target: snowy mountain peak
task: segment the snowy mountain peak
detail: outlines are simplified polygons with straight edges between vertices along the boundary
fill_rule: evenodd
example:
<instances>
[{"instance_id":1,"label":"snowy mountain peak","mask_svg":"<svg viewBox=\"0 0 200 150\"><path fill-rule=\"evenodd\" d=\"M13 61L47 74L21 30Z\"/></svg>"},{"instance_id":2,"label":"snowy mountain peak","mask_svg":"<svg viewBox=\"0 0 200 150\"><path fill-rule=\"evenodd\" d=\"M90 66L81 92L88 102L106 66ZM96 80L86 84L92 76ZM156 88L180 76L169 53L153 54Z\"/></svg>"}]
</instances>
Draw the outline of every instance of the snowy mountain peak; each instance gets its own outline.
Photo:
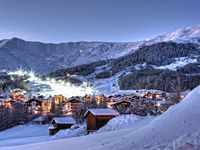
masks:
<instances>
[{"instance_id":1,"label":"snowy mountain peak","mask_svg":"<svg viewBox=\"0 0 200 150\"><path fill-rule=\"evenodd\" d=\"M165 37L165 41L171 40L176 41L186 41L191 39L192 38L200 38L200 23L199 25L186 27L185 28L181 28L173 32L169 33L164 36Z\"/></svg>"},{"instance_id":2,"label":"snowy mountain peak","mask_svg":"<svg viewBox=\"0 0 200 150\"><path fill-rule=\"evenodd\" d=\"M149 40L144 41L142 45L149 45L159 42L164 42L171 41L179 43L185 43L189 42L194 43L200 43L200 24L198 25L190 26L178 29L173 32L168 33L163 35L158 36Z\"/></svg>"}]
</instances>

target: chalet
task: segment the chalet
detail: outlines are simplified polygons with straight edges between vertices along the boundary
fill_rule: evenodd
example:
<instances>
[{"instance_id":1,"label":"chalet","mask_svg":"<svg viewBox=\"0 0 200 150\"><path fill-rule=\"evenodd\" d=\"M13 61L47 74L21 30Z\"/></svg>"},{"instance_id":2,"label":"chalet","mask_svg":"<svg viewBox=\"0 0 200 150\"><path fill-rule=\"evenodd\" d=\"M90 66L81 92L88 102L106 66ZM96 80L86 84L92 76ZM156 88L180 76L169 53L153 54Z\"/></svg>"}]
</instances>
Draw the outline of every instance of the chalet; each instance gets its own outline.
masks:
<instances>
[{"instance_id":1,"label":"chalet","mask_svg":"<svg viewBox=\"0 0 200 150\"><path fill-rule=\"evenodd\" d=\"M107 98L105 95L102 94L100 95L95 96L95 97L97 104L104 104L102 103L106 102Z\"/></svg>"},{"instance_id":2,"label":"chalet","mask_svg":"<svg viewBox=\"0 0 200 150\"><path fill-rule=\"evenodd\" d=\"M91 95L86 94L83 98L84 101L91 101L93 98L93 96Z\"/></svg>"},{"instance_id":3,"label":"chalet","mask_svg":"<svg viewBox=\"0 0 200 150\"><path fill-rule=\"evenodd\" d=\"M119 113L113 109L105 108L98 108L94 109L91 109L87 110L87 111L84 115L86 119L87 125L87 132L89 133L97 130L103 126L111 119L119 115Z\"/></svg>"},{"instance_id":4,"label":"chalet","mask_svg":"<svg viewBox=\"0 0 200 150\"><path fill-rule=\"evenodd\" d=\"M16 106L18 105L16 104L21 104L25 105L25 103L23 101L19 100L15 100L9 98L7 99L2 100L1 98L0 105L1 105L7 108L11 109L15 107Z\"/></svg>"},{"instance_id":5,"label":"chalet","mask_svg":"<svg viewBox=\"0 0 200 150\"><path fill-rule=\"evenodd\" d=\"M147 94L143 97L148 98L155 100L156 98L156 94L151 92L147 92Z\"/></svg>"},{"instance_id":6,"label":"chalet","mask_svg":"<svg viewBox=\"0 0 200 150\"><path fill-rule=\"evenodd\" d=\"M7 99L7 100L3 102L3 106L7 108L12 109L16 103L16 101L9 99Z\"/></svg>"},{"instance_id":7,"label":"chalet","mask_svg":"<svg viewBox=\"0 0 200 150\"><path fill-rule=\"evenodd\" d=\"M37 99L33 98L31 99L26 101L27 106L35 107L36 106L42 106L42 100Z\"/></svg>"},{"instance_id":8,"label":"chalet","mask_svg":"<svg viewBox=\"0 0 200 150\"><path fill-rule=\"evenodd\" d=\"M31 99L26 101L27 107L28 105L29 112L35 112L33 113L38 114L42 113L42 100L37 99L33 98Z\"/></svg>"},{"instance_id":9,"label":"chalet","mask_svg":"<svg viewBox=\"0 0 200 150\"><path fill-rule=\"evenodd\" d=\"M46 114L50 112L51 110L52 103L52 99L50 98L46 98L48 99L44 99L42 102L42 105L43 113Z\"/></svg>"},{"instance_id":10,"label":"chalet","mask_svg":"<svg viewBox=\"0 0 200 150\"><path fill-rule=\"evenodd\" d=\"M53 135L57 133L59 131L65 129L71 128L72 125L76 124L76 122L74 118L67 116L69 117L57 117L53 118L51 122L52 126L50 127L49 128L49 135Z\"/></svg>"},{"instance_id":11,"label":"chalet","mask_svg":"<svg viewBox=\"0 0 200 150\"><path fill-rule=\"evenodd\" d=\"M112 108L112 104L113 104L122 100L120 97L113 97L115 96L108 98L108 101L107 99L106 104L107 108Z\"/></svg>"},{"instance_id":12,"label":"chalet","mask_svg":"<svg viewBox=\"0 0 200 150\"><path fill-rule=\"evenodd\" d=\"M45 124L46 122L44 116L40 116L36 118L31 122L34 124Z\"/></svg>"},{"instance_id":13,"label":"chalet","mask_svg":"<svg viewBox=\"0 0 200 150\"><path fill-rule=\"evenodd\" d=\"M10 94L10 98L14 99L23 100L21 101L26 101L27 99L25 95L24 94L25 92L23 90L19 89L14 89Z\"/></svg>"},{"instance_id":14,"label":"chalet","mask_svg":"<svg viewBox=\"0 0 200 150\"><path fill-rule=\"evenodd\" d=\"M66 111L67 114L72 114L72 115L77 113L77 111L79 111L83 105L83 100L79 97L72 97L70 98L65 102L64 107Z\"/></svg>"},{"instance_id":15,"label":"chalet","mask_svg":"<svg viewBox=\"0 0 200 150\"><path fill-rule=\"evenodd\" d=\"M67 98L62 95L57 95L53 97L53 99L55 102L55 104L59 104L67 100Z\"/></svg>"},{"instance_id":16,"label":"chalet","mask_svg":"<svg viewBox=\"0 0 200 150\"><path fill-rule=\"evenodd\" d=\"M112 108L118 110L124 110L124 111L128 110L129 106L130 108L131 102L126 100L121 100L123 101L116 102L111 105Z\"/></svg>"}]
</instances>

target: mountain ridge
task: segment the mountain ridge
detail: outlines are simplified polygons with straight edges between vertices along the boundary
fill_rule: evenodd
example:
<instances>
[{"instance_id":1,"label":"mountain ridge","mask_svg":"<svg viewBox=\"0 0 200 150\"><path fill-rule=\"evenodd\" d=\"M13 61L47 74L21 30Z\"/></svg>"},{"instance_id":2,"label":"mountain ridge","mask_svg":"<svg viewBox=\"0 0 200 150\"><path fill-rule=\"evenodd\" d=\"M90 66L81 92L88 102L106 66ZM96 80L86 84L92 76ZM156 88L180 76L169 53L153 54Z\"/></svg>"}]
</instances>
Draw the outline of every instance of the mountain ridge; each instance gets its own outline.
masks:
<instances>
[{"instance_id":1,"label":"mountain ridge","mask_svg":"<svg viewBox=\"0 0 200 150\"><path fill-rule=\"evenodd\" d=\"M60 43L46 43L34 41L26 41L17 37L9 39L0 40L0 69L13 70L20 68L27 70L32 70L37 73L44 74L60 69L77 66L84 64L88 64L94 62L105 60L114 59L121 57L133 52L141 47L151 45L155 43L171 41L183 43L200 43L200 24L195 26L191 26L179 29L173 32L156 37L149 40L140 41L136 42L105 42L91 41L93 42L85 41L74 42Z\"/></svg>"}]
</instances>

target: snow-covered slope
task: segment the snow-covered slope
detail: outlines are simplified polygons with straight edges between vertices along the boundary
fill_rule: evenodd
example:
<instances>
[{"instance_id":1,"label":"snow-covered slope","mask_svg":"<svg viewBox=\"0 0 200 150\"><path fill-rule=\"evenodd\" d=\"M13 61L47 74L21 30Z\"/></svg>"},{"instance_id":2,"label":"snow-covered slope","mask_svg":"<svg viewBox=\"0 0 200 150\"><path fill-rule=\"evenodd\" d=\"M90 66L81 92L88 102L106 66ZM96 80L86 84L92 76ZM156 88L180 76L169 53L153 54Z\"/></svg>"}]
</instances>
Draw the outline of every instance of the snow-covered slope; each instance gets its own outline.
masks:
<instances>
[{"instance_id":1,"label":"snow-covered slope","mask_svg":"<svg viewBox=\"0 0 200 150\"><path fill-rule=\"evenodd\" d=\"M175 61L172 63L168 65L156 67L157 66L152 66L156 69L167 69L176 71L178 68L186 66L188 64L197 63L197 61L198 63L197 58L182 57L178 57L180 58L175 58Z\"/></svg>"},{"instance_id":2,"label":"snow-covered slope","mask_svg":"<svg viewBox=\"0 0 200 150\"><path fill-rule=\"evenodd\" d=\"M1 147L15 145L22 145L30 143L37 143L43 141L47 141L49 138L48 133L48 129L49 125L19 125L1 132L0 133L0 150L1 148Z\"/></svg>"},{"instance_id":3,"label":"snow-covered slope","mask_svg":"<svg viewBox=\"0 0 200 150\"><path fill-rule=\"evenodd\" d=\"M190 26L178 29L176 31L172 32L159 36L156 37L146 41L144 44L145 45L151 45L151 44L159 42L172 41L180 43L185 43L189 42L194 43L200 43L200 24L198 25Z\"/></svg>"},{"instance_id":4,"label":"snow-covered slope","mask_svg":"<svg viewBox=\"0 0 200 150\"><path fill-rule=\"evenodd\" d=\"M25 150L35 150L35 149L39 150L48 149L50 150L65 149L66 147L71 150L75 150L79 149L86 150L101 150L105 149L114 150L119 150L130 149L135 150L146 149L150 150L155 149L177 149L181 147L187 147L188 145L194 149L196 147L200 144L199 140L200 122L200 111L199 109L200 105L199 101L200 93L200 86L189 93L184 100L180 103L172 107L165 113L147 125L137 129L126 129L110 132L89 135L76 138L65 139L48 142L27 145L16 147L12 147L2 148L2 150L12 150L16 149ZM79 147L76 146L79 145Z\"/></svg>"}]
</instances>

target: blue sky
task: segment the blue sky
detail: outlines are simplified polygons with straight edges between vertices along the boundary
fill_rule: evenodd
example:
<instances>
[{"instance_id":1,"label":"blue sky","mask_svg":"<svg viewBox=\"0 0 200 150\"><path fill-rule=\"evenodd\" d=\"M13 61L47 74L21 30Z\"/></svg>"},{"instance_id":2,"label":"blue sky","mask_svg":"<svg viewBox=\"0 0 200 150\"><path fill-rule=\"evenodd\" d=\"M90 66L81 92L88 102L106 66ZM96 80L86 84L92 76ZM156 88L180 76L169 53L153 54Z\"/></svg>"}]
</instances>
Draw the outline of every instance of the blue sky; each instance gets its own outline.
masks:
<instances>
[{"instance_id":1,"label":"blue sky","mask_svg":"<svg viewBox=\"0 0 200 150\"><path fill-rule=\"evenodd\" d=\"M117 42L122 41L137 41L152 37L172 31L179 28L191 25L200 24L200 0L0 0L0 39L16 37L22 38L26 40L30 40L46 42L52 42L56 43L74 41L113 41Z\"/></svg>"}]
</instances>

